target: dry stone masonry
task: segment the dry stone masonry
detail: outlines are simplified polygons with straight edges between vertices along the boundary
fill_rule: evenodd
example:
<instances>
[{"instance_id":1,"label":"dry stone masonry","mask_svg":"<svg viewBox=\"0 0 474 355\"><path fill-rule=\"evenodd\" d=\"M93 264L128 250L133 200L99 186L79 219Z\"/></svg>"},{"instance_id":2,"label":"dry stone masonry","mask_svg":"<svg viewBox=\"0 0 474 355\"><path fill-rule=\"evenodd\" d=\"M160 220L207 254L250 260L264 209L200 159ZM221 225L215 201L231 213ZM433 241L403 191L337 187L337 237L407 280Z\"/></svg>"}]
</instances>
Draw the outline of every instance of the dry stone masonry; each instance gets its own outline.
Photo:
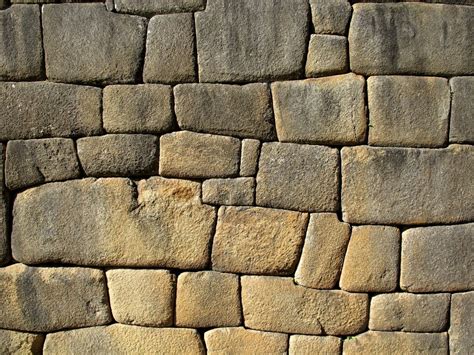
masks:
<instances>
[{"instance_id":1,"label":"dry stone masonry","mask_svg":"<svg viewBox=\"0 0 474 355\"><path fill-rule=\"evenodd\" d=\"M0 0L0 354L191 354L330 354L449 354L474 355L474 0Z\"/></svg>"}]
</instances>

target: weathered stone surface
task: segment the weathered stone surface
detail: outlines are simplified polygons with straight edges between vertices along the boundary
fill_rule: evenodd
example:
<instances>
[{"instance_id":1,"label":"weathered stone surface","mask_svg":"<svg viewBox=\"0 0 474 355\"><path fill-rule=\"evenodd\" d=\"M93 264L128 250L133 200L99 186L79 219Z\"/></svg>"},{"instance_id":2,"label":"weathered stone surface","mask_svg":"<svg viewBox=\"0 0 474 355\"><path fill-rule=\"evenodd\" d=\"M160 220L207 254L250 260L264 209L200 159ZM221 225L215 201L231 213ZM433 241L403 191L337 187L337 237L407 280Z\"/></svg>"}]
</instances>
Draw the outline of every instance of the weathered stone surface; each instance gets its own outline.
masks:
<instances>
[{"instance_id":1,"label":"weathered stone surface","mask_svg":"<svg viewBox=\"0 0 474 355\"><path fill-rule=\"evenodd\" d=\"M325 0L310 0L312 16L312 20L314 27L316 33L344 35L348 26L352 11L350 3L346 0L333 0L329 1Z\"/></svg>"},{"instance_id":2,"label":"weathered stone surface","mask_svg":"<svg viewBox=\"0 0 474 355\"><path fill-rule=\"evenodd\" d=\"M178 278L176 304L176 325L183 327L205 328L209 327L230 326L237 326L241 324L241 311L239 289L239 277L236 275L223 273L212 271L204 271L200 272L189 272L181 273Z\"/></svg>"},{"instance_id":3,"label":"weathered stone surface","mask_svg":"<svg viewBox=\"0 0 474 355\"><path fill-rule=\"evenodd\" d=\"M109 133L164 133L172 130L174 123L172 111L172 90L170 86L148 84L150 85L114 85L105 87L103 91L103 107L103 119L104 129Z\"/></svg>"},{"instance_id":4,"label":"weathered stone surface","mask_svg":"<svg viewBox=\"0 0 474 355\"><path fill-rule=\"evenodd\" d=\"M101 130L101 90L93 87L58 84L46 82L26 82L18 83L0 83L0 106L3 110L0 114L0 140L25 139L57 136L63 137L99 134Z\"/></svg>"},{"instance_id":5,"label":"weathered stone surface","mask_svg":"<svg viewBox=\"0 0 474 355\"><path fill-rule=\"evenodd\" d=\"M46 73L49 80L67 82L104 83L126 83L135 81L141 69L141 62L140 58L144 49L146 25L146 19L132 16L117 14L107 11L103 4L50 4L43 7L42 14L43 38L46 60Z\"/></svg>"},{"instance_id":6,"label":"weathered stone surface","mask_svg":"<svg viewBox=\"0 0 474 355\"><path fill-rule=\"evenodd\" d=\"M31 267L21 264L16 264L0 269L0 289L2 289L2 302L0 302L0 327L10 329L26 331L45 332L54 331L66 328L82 327L106 324L112 320L107 302L107 297L105 281L105 277L102 271L88 268L41 268Z\"/></svg>"},{"instance_id":7,"label":"weathered stone surface","mask_svg":"<svg viewBox=\"0 0 474 355\"><path fill-rule=\"evenodd\" d=\"M370 145L420 147L434 147L443 146L447 142L450 105L450 92L447 79L431 77L401 76L372 76L367 80L368 101L370 116L369 134L368 139Z\"/></svg>"},{"instance_id":8,"label":"weathered stone surface","mask_svg":"<svg viewBox=\"0 0 474 355\"><path fill-rule=\"evenodd\" d=\"M5 330L0 330L0 353L4 354L15 355L38 355L42 353L42 348L44 340L44 336L39 334L24 333L20 332Z\"/></svg>"},{"instance_id":9,"label":"weathered stone surface","mask_svg":"<svg viewBox=\"0 0 474 355\"><path fill-rule=\"evenodd\" d=\"M233 355L256 354L286 354L287 349L288 335L284 334L257 331L246 329L242 327L235 327L233 328L223 328L210 330L204 333L204 337L208 354L215 355L233 354Z\"/></svg>"},{"instance_id":10,"label":"weathered stone surface","mask_svg":"<svg viewBox=\"0 0 474 355\"><path fill-rule=\"evenodd\" d=\"M339 354L342 347L342 343L341 339L336 337L330 336L319 336L297 335L291 335L289 343L289 355L318 355Z\"/></svg>"},{"instance_id":11,"label":"weathered stone surface","mask_svg":"<svg viewBox=\"0 0 474 355\"><path fill-rule=\"evenodd\" d=\"M174 89L176 114L178 123L181 129L207 133L236 136L243 138L254 138L262 140L275 140L276 136L271 105L270 92L267 84L255 83L241 86L220 84L191 84L179 85Z\"/></svg>"},{"instance_id":12,"label":"weathered stone surface","mask_svg":"<svg viewBox=\"0 0 474 355\"><path fill-rule=\"evenodd\" d=\"M260 143L258 140L250 139L243 139L241 145L240 173L240 175L245 177L250 176L255 176L257 172L258 162L260 151Z\"/></svg>"},{"instance_id":13,"label":"weathered stone surface","mask_svg":"<svg viewBox=\"0 0 474 355\"><path fill-rule=\"evenodd\" d=\"M174 177L193 178L231 177L237 175L239 170L240 150L240 141L236 138L182 131L164 135L160 139L160 165L159 169L160 175Z\"/></svg>"},{"instance_id":14,"label":"weathered stone surface","mask_svg":"<svg viewBox=\"0 0 474 355\"><path fill-rule=\"evenodd\" d=\"M61 355L66 353L71 354L79 352L84 355L107 354L155 354L158 352L166 354L175 354L179 355L192 354L205 354L204 347L197 331L193 329L159 328L140 327L127 325L116 324L106 327L96 327L66 331L47 335L44 348L44 354L51 355Z\"/></svg>"},{"instance_id":15,"label":"weathered stone surface","mask_svg":"<svg viewBox=\"0 0 474 355\"><path fill-rule=\"evenodd\" d=\"M474 223L459 225L426 227L407 229L402 235L401 270L400 285L402 289L411 292L449 292L469 290L474 287L474 275L472 271L474 267Z\"/></svg>"},{"instance_id":16,"label":"weathered stone surface","mask_svg":"<svg viewBox=\"0 0 474 355\"><path fill-rule=\"evenodd\" d=\"M339 205L338 189L339 157L337 149L320 146L301 145L289 143L266 143L262 146L257 177L256 204L269 207L318 212L336 211Z\"/></svg>"},{"instance_id":17,"label":"weathered stone surface","mask_svg":"<svg viewBox=\"0 0 474 355\"><path fill-rule=\"evenodd\" d=\"M296 267L303 242L305 229L307 221L307 215L296 212L256 207L221 207L218 212L218 220L212 248L212 265L215 270L239 273L258 274L276 274L287 275L293 273Z\"/></svg>"},{"instance_id":18,"label":"weathered stone surface","mask_svg":"<svg viewBox=\"0 0 474 355\"><path fill-rule=\"evenodd\" d=\"M440 75L474 74L474 56L472 19L474 15L474 7L446 6L411 3L402 3L398 4L354 4L353 13L349 33L349 44L350 63L352 71L368 75L387 74L411 74ZM432 49L439 48L438 52Z\"/></svg>"},{"instance_id":19,"label":"weathered stone surface","mask_svg":"<svg viewBox=\"0 0 474 355\"><path fill-rule=\"evenodd\" d=\"M449 138L450 142L469 143L474 145L474 100L472 100L474 93L474 77L455 77L450 80L450 82L452 93L452 105L451 110L450 133Z\"/></svg>"},{"instance_id":20,"label":"weathered stone surface","mask_svg":"<svg viewBox=\"0 0 474 355\"><path fill-rule=\"evenodd\" d=\"M156 175L158 171L158 138L152 135L136 134L115 134L96 137L88 137L82 138L77 141L77 148L80 161L86 175L91 176L135 176Z\"/></svg>"},{"instance_id":21,"label":"weathered stone surface","mask_svg":"<svg viewBox=\"0 0 474 355\"><path fill-rule=\"evenodd\" d=\"M15 5L0 13L0 80L26 80L39 79L42 75L43 53L41 33L40 10L38 6ZM0 10L7 6L5 6L0 3Z\"/></svg>"},{"instance_id":22,"label":"weathered stone surface","mask_svg":"<svg viewBox=\"0 0 474 355\"><path fill-rule=\"evenodd\" d=\"M306 0L265 0L261 1L247 0L236 1L232 0L208 0L205 12L195 13L199 74L200 82L232 82L273 80L296 77L303 71L304 66L309 7Z\"/></svg>"},{"instance_id":23,"label":"weathered stone surface","mask_svg":"<svg viewBox=\"0 0 474 355\"><path fill-rule=\"evenodd\" d=\"M302 286L320 289L331 289L337 286L342 268L345 254L350 235L350 225L339 221L337 215L333 213L326 213L322 214L312 214L310 218L303 249L299 263L295 275L295 281Z\"/></svg>"},{"instance_id":24,"label":"weathered stone surface","mask_svg":"<svg viewBox=\"0 0 474 355\"><path fill-rule=\"evenodd\" d=\"M440 332L444 331L448 323L450 298L450 294L436 294L424 295L405 293L395 293L393 294L383 294L374 296L371 300L369 327L372 330L397 331L399 330L409 332Z\"/></svg>"},{"instance_id":25,"label":"weathered stone surface","mask_svg":"<svg viewBox=\"0 0 474 355\"><path fill-rule=\"evenodd\" d=\"M142 15L148 15L170 13L187 12L203 10L205 7L206 0L142 0L138 1L134 0L114 0L115 11L119 12Z\"/></svg>"},{"instance_id":26,"label":"weathered stone surface","mask_svg":"<svg viewBox=\"0 0 474 355\"><path fill-rule=\"evenodd\" d=\"M449 334L449 345L451 354L468 354L474 352L474 292L453 294L451 300L451 316Z\"/></svg>"},{"instance_id":27,"label":"weathered stone surface","mask_svg":"<svg viewBox=\"0 0 474 355\"><path fill-rule=\"evenodd\" d=\"M306 73L306 77L313 77L343 73L348 71L347 44L347 38L343 36L331 35L311 35L311 39L310 39L305 71Z\"/></svg>"},{"instance_id":28,"label":"weathered stone surface","mask_svg":"<svg viewBox=\"0 0 474 355\"><path fill-rule=\"evenodd\" d=\"M6 186L11 190L23 188L45 182L58 181L76 178L80 176L79 166L73 140L62 138L52 138L48 139L18 140L9 141L6 150L5 173Z\"/></svg>"},{"instance_id":29,"label":"weathered stone surface","mask_svg":"<svg viewBox=\"0 0 474 355\"><path fill-rule=\"evenodd\" d=\"M263 330L291 333L310 334L347 335L361 332L366 328L368 317L368 296L364 294L353 294L338 290L328 291L315 290L302 287L294 284L292 279L267 276L243 276L241 280L243 312L246 327Z\"/></svg>"},{"instance_id":30,"label":"weathered stone surface","mask_svg":"<svg viewBox=\"0 0 474 355\"><path fill-rule=\"evenodd\" d=\"M159 15L152 18L148 24L148 28L146 44L146 52L144 65L143 78L145 82L154 82L171 83L195 81L196 76L195 69L196 66L193 15L189 13L187 14L181 14Z\"/></svg>"},{"instance_id":31,"label":"weathered stone surface","mask_svg":"<svg viewBox=\"0 0 474 355\"><path fill-rule=\"evenodd\" d=\"M254 197L255 180L252 178L241 177L243 178L227 179L215 179L205 180L202 185L202 199L204 203L218 205L239 205L246 206L253 205Z\"/></svg>"},{"instance_id":32,"label":"weathered stone surface","mask_svg":"<svg viewBox=\"0 0 474 355\"><path fill-rule=\"evenodd\" d=\"M395 290L398 282L398 276L400 248L400 233L398 229L394 227L380 226L357 226L352 228L352 234L348 245L340 280L340 287L346 291L361 292L390 292Z\"/></svg>"},{"instance_id":33,"label":"weathered stone surface","mask_svg":"<svg viewBox=\"0 0 474 355\"><path fill-rule=\"evenodd\" d=\"M8 238L9 231L8 230L8 215L9 205L7 197L7 193L4 184L4 148L3 144L0 144L0 265L6 264L10 258L10 248Z\"/></svg>"},{"instance_id":34,"label":"weathered stone surface","mask_svg":"<svg viewBox=\"0 0 474 355\"><path fill-rule=\"evenodd\" d=\"M126 269L113 269L106 272L109 295L112 312L114 318L117 322L126 324L150 326L172 326L173 322L175 289L175 276L168 271L164 270Z\"/></svg>"},{"instance_id":35,"label":"weathered stone surface","mask_svg":"<svg viewBox=\"0 0 474 355\"><path fill-rule=\"evenodd\" d=\"M445 149L376 148L366 147L342 148L342 204L343 220L350 223L365 224L417 224L450 223L474 220L474 190L472 186L472 176L474 176L474 146L453 145Z\"/></svg>"},{"instance_id":36,"label":"weathered stone surface","mask_svg":"<svg viewBox=\"0 0 474 355\"><path fill-rule=\"evenodd\" d=\"M339 145L360 143L364 141L366 132L366 123L364 97L364 78L351 73L343 75L331 77L298 81L279 82L272 84L272 90L277 133L279 141L290 142Z\"/></svg>"},{"instance_id":37,"label":"weathered stone surface","mask_svg":"<svg viewBox=\"0 0 474 355\"><path fill-rule=\"evenodd\" d=\"M200 183L173 179L155 178L139 181L136 188L128 179L121 178L97 179L88 178L60 183L52 183L28 190L17 195L14 207L14 216L12 236L12 249L16 260L30 264L57 262L85 265L116 266L157 266L169 268L192 269L206 267L209 257L209 245L215 219L214 208L200 204Z\"/></svg>"}]
</instances>

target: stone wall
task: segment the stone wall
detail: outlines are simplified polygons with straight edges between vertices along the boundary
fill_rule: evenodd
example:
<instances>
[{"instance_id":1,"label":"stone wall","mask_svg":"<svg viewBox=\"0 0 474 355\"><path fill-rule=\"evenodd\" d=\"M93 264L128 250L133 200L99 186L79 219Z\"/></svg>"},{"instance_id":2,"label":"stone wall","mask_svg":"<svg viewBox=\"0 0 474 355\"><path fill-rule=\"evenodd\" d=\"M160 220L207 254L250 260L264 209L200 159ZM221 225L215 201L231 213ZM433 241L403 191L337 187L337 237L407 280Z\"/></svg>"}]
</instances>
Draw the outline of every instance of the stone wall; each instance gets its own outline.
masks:
<instances>
[{"instance_id":1,"label":"stone wall","mask_svg":"<svg viewBox=\"0 0 474 355\"><path fill-rule=\"evenodd\" d=\"M448 354L473 354L474 350L474 8L474 0L442 0L398 3L333 0L112 0L104 1L0 0L0 28L0 330L0 354Z\"/></svg>"}]
</instances>

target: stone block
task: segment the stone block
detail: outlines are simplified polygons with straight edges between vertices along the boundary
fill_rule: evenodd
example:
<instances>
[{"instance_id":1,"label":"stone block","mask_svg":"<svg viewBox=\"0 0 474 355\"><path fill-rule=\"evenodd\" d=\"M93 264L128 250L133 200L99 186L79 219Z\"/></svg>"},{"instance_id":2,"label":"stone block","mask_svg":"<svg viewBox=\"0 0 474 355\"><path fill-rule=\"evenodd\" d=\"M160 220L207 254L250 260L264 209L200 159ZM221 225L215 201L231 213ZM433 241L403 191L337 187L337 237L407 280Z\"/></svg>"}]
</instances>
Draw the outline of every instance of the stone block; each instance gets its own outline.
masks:
<instances>
[{"instance_id":1,"label":"stone block","mask_svg":"<svg viewBox=\"0 0 474 355\"><path fill-rule=\"evenodd\" d=\"M241 178L229 179L215 179L205 180L202 185L202 199L204 203L215 205L236 205L249 206L253 205L254 197L255 179L242 177Z\"/></svg>"},{"instance_id":2,"label":"stone block","mask_svg":"<svg viewBox=\"0 0 474 355\"><path fill-rule=\"evenodd\" d=\"M451 313L449 335L449 346L451 354L454 354L458 355L471 353L474 349L474 292L468 292L464 293L459 293L451 295Z\"/></svg>"},{"instance_id":3,"label":"stone block","mask_svg":"<svg viewBox=\"0 0 474 355\"><path fill-rule=\"evenodd\" d=\"M260 151L260 143L258 140L250 139L243 139L241 145L240 173L240 175L245 177L250 176L255 176L257 172L258 162Z\"/></svg>"},{"instance_id":4,"label":"stone block","mask_svg":"<svg viewBox=\"0 0 474 355\"><path fill-rule=\"evenodd\" d=\"M455 77L450 80L450 84L452 93L451 116L449 137L449 141L453 142L474 144L474 100L472 99L474 96L474 77Z\"/></svg>"},{"instance_id":5,"label":"stone block","mask_svg":"<svg viewBox=\"0 0 474 355\"><path fill-rule=\"evenodd\" d=\"M125 13L147 16L158 14L186 12L199 11L205 9L206 0L142 0L138 1L134 0L114 0L114 7L116 12Z\"/></svg>"},{"instance_id":6,"label":"stone block","mask_svg":"<svg viewBox=\"0 0 474 355\"><path fill-rule=\"evenodd\" d=\"M342 347L342 343L341 339L336 337L330 336L319 336L297 335L291 335L289 343L289 355L317 355L340 354Z\"/></svg>"},{"instance_id":7,"label":"stone block","mask_svg":"<svg viewBox=\"0 0 474 355\"><path fill-rule=\"evenodd\" d=\"M4 183L4 148L3 144L0 144L0 265L8 263L10 258L9 231L8 223L9 215L9 203L6 189Z\"/></svg>"},{"instance_id":8,"label":"stone block","mask_svg":"<svg viewBox=\"0 0 474 355\"><path fill-rule=\"evenodd\" d=\"M331 35L311 35L311 39L310 39L305 71L306 73L306 77L313 77L337 74L348 72L348 59L347 38L343 36Z\"/></svg>"},{"instance_id":9,"label":"stone block","mask_svg":"<svg viewBox=\"0 0 474 355\"><path fill-rule=\"evenodd\" d=\"M44 339L44 335L38 334L18 332L14 331L6 330L0 330L0 353L4 354L15 355L37 355L42 354L42 350Z\"/></svg>"},{"instance_id":10,"label":"stone block","mask_svg":"<svg viewBox=\"0 0 474 355\"><path fill-rule=\"evenodd\" d=\"M329 1L325 0L310 0L313 26L316 33L327 34L334 34L345 35L351 15L352 10L351 5L347 0L333 0Z\"/></svg>"}]
</instances>

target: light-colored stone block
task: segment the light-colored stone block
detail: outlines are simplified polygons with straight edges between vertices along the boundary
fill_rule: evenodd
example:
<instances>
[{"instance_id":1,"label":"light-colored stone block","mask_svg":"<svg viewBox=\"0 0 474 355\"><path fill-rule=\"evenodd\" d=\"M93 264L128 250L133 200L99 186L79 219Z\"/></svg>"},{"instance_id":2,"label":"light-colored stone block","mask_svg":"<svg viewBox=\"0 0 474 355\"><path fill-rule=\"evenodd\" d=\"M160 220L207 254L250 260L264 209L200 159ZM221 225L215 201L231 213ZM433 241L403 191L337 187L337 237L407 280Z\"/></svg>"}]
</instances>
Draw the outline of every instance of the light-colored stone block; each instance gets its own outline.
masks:
<instances>
[{"instance_id":1,"label":"light-colored stone block","mask_svg":"<svg viewBox=\"0 0 474 355\"><path fill-rule=\"evenodd\" d=\"M449 345L451 354L461 355L471 353L474 349L474 292L470 292L453 294L451 297L451 313L449 335Z\"/></svg>"},{"instance_id":2,"label":"light-colored stone block","mask_svg":"<svg viewBox=\"0 0 474 355\"><path fill-rule=\"evenodd\" d=\"M202 185L202 199L204 203L215 205L236 205L249 206L253 205L254 197L255 182L254 178L239 177L241 178L227 179L215 179L205 180Z\"/></svg>"},{"instance_id":3,"label":"light-colored stone block","mask_svg":"<svg viewBox=\"0 0 474 355\"><path fill-rule=\"evenodd\" d=\"M297 335L293 335L290 337L289 348L289 355L330 355L339 354L342 347L342 343L341 339L336 337L330 336L319 336Z\"/></svg>"}]
</instances>

